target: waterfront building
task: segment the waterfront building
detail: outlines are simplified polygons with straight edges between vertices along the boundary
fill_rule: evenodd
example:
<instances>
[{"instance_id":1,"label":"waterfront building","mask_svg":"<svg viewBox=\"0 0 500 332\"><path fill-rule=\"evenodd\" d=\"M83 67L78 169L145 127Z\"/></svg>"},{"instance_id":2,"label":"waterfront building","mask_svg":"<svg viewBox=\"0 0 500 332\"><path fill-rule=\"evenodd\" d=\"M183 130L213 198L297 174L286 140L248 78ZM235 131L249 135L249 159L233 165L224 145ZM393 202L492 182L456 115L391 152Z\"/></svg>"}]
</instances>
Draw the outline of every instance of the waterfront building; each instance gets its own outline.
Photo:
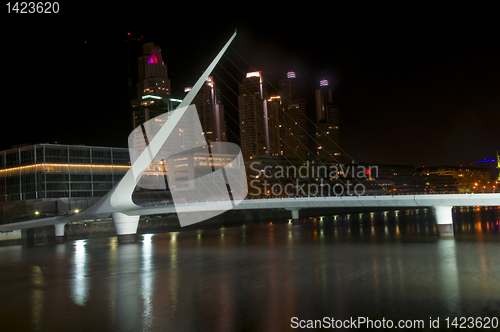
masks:
<instances>
[{"instance_id":1,"label":"waterfront building","mask_svg":"<svg viewBox=\"0 0 500 332\"><path fill-rule=\"evenodd\" d=\"M239 86L239 94L238 103L240 119L240 133L242 154L245 160L251 159L259 155L278 155L281 153L279 144L277 145L273 142L279 142L279 131L270 126L270 119L279 117L279 114L270 114L268 111L268 98L267 85L263 80L261 71L254 71L246 74ZM276 113L276 106L271 109Z\"/></svg>"},{"instance_id":2,"label":"waterfront building","mask_svg":"<svg viewBox=\"0 0 500 332\"><path fill-rule=\"evenodd\" d=\"M296 74L292 71L287 72L287 79L279 81L279 90L281 97L280 127L281 145L281 155L291 158L307 159L309 150L309 136L307 132L307 118L306 103L305 99L301 99L297 91Z\"/></svg>"},{"instance_id":3,"label":"waterfront building","mask_svg":"<svg viewBox=\"0 0 500 332\"><path fill-rule=\"evenodd\" d=\"M500 168L500 159L498 155L498 150L497 152L497 157L495 158L486 158L482 160L478 161L478 167L482 168L489 169L490 173L490 179L494 181L498 181L500 180L500 176L499 172Z\"/></svg>"},{"instance_id":4,"label":"waterfront building","mask_svg":"<svg viewBox=\"0 0 500 332\"><path fill-rule=\"evenodd\" d=\"M100 147L73 145L47 144L37 144L14 148L0 152L0 201L13 201L50 198L99 197L103 196L120 180L130 167L129 150L122 148Z\"/></svg>"},{"instance_id":5,"label":"waterfront building","mask_svg":"<svg viewBox=\"0 0 500 332\"><path fill-rule=\"evenodd\" d=\"M315 135L316 139L316 153L319 158L325 160L339 160L341 155L340 150L340 133L339 126L338 107L334 102L332 90L329 86L328 80L324 79L320 81L320 87L315 90L316 118L316 131Z\"/></svg>"},{"instance_id":6,"label":"waterfront building","mask_svg":"<svg viewBox=\"0 0 500 332\"><path fill-rule=\"evenodd\" d=\"M221 96L220 89L216 85L212 76L208 77L204 86L200 90L193 100L193 104L195 104L202 128L203 128L205 137L207 142L227 142L227 135L226 124L224 116L224 106L221 102Z\"/></svg>"},{"instance_id":7,"label":"waterfront building","mask_svg":"<svg viewBox=\"0 0 500 332\"><path fill-rule=\"evenodd\" d=\"M458 184L454 178L448 174L422 174L418 169L413 166L408 165L382 164L371 165L367 164L347 164L343 167L348 171L339 178L349 179L353 179L354 169L364 167L367 173L365 177L357 176L357 181L364 184L367 193L390 193L395 194L428 193L450 193L458 191Z\"/></svg>"},{"instance_id":8,"label":"waterfront building","mask_svg":"<svg viewBox=\"0 0 500 332\"><path fill-rule=\"evenodd\" d=\"M416 192L422 193L433 193L437 194L452 193L456 193L459 189L459 185L453 177L449 175L443 175L433 174L421 173L415 175L416 185Z\"/></svg>"},{"instance_id":9,"label":"waterfront building","mask_svg":"<svg viewBox=\"0 0 500 332\"><path fill-rule=\"evenodd\" d=\"M459 190L463 192L479 192L495 190L498 186L498 181L491 180L490 170L486 168L476 167L437 166L435 167L424 167L420 169L420 173L428 175L434 174L441 175L448 175L453 177L458 184Z\"/></svg>"},{"instance_id":10,"label":"waterfront building","mask_svg":"<svg viewBox=\"0 0 500 332\"><path fill-rule=\"evenodd\" d=\"M282 102L283 98L279 95L273 95L267 99L268 118L269 136L269 142L271 150L271 155L277 156L278 155L283 155L282 137L281 132L283 127L282 122L282 118L284 107Z\"/></svg>"}]
</instances>

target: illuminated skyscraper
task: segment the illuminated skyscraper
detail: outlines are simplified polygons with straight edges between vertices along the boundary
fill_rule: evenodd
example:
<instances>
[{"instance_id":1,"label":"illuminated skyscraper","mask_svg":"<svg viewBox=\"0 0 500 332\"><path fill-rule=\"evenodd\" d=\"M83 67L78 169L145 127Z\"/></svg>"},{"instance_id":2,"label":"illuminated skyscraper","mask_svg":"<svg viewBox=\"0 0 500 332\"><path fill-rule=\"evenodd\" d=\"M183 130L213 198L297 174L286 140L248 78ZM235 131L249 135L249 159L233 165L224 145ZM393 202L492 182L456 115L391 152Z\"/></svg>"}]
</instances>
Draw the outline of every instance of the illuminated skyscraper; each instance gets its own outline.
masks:
<instances>
[{"instance_id":1,"label":"illuminated skyscraper","mask_svg":"<svg viewBox=\"0 0 500 332\"><path fill-rule=\"evenodd\" d=\"M279 81L279 89L281 96L282 107L280 115L281 150L282 154L288 158L293 158L306 159L308 152L307 118L306 115L306 100L299 98L296 86L296 73L290 70L287 74L287 79Z\"/></svg>"},{"instance_id":2,"label":"illuminated skyscraper","mask_svg":"<svg viewBox=\"0 0 500 332\"><path fill-rule=\"evenodd\" d=\"M258 71L246 73L246 76L239 85L239 99L238 97L240 120L240 130L241 146L244 159L249 159L253 156L266 154L271 155L280 155L279 139L279 132L275 127L274 123L278 126L279 113L274 114L280 110L273 106L273 114L269 113L268 106L267 85L263 82L262 73ZM270 126L270 118L273 123Z\"/></svg>"},{"instance_id":3,"label":"illuminated skyscraper","mask_svg":"<svg viewBox=\"0 0 500 332\"><path fill-rule=\"evenodd\" d=\"M320 81L320 88L315 90L316 112L316 119L319 123L319 121L326 121L328 117L327 107L333 105L332 89L328 87L328 80L324 79Z\"/></svg>"},{"instance_id":4,"label":"illuminated skyscraper","mask_svg":"<svg viewBox=\"0 0 500 332\"><path fill-rule=\"evenodd\" d=\"M137 99L132 101L133 119L133 129L147 121L170 110L170 103L169 99L171 90L167 72L167 66L164 64L160 48L152 43L147 43L143 45L143 55L138 58L139 78L137 85Z\"/></svg>"},{"instance_id":5,"label":"illuminated skyscraper","mask_svg":"<svg viewBox=\"0 0 500 332\"><path fill-rule=\"evenodd\" d=\"M137 86L137 95L138 97L146 95L154 95L164 97L170 96L170 81L167 74L167 66L164 64L160 48L151 42L143 45L143 55L138 58L139 72L139 80Z\"/></svg>"},{"instance_id":6,"label":"illuminated skyscraper","mask_svg":"<svg viewBox=\"0 0 500 332\"><path fill-rule=\"evenodd\" d=\"M281 128L280 117L283 111L282 97L278 95L279 96L272 96L267 99L268 122L269 134L269 138L270 150L272 155L282 155L281 142Z\"/></svg>"},{"instance_id":7,"label":"illuminated skyscraper","mask_svg":"<svg viewBox=\"0 0 500 332\"><path fill-rule=\"evenodd\" d=\"M200 90L193 101L196 107L205 136L207 142L227 142L226 125L224 117L224 106L221 102L220 89L217 88L212 76L208 77L204 86Z\"/></svg>"},{"instance_id":8,"label":"illuminated skyscraper","mask_svg":"<svg viewBox=\"0 0 500 332\"><path fill-rule=\"evenodd\" d=\"M296 76L295 72L291 71L290 71L288 72L287 73L287 79L285 80L280 80L279 83L279 91L281 95L283 98L283 103L286 104L290 103L293 99L297 99L298 97L296 85Z\"/></svg>"},{"instance_id":9,"label":"illuminated skyscraper","mask_svg":"<svg viewBox=\"0 0 500 332\"><path fill-rule=\"evenodd\" d=\"M338 106L334 104L332 90L328 85L328 81L324 79L320 81L320 88L315 90L316 104L316 150L317 156L324 160L337 161L340 157L340 137L338 111Z\"/></svg>"}]
</instances>

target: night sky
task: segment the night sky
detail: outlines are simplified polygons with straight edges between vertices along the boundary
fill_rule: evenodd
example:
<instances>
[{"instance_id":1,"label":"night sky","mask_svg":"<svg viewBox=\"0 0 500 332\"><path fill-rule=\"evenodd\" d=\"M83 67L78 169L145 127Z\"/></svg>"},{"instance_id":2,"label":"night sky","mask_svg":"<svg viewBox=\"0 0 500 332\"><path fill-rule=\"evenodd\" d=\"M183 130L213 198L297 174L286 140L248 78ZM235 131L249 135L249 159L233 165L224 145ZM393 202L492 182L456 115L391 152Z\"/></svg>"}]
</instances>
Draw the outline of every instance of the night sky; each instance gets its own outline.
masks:
<instances>
[{"instance_id":1,"label":"night sky","mask_svg":"<svg viewBox=\"0 0 500 332\"><path fill-rule=\"evenodd\" d=\"M3 95L1 117L0 150L22 143L52 143L126 147L127 137L132 128L128 84L126 37L128 32L160 45L169 73L174 97L181 97L184 86L193 84L237 27L238 35L214 74L228 84L220 83L230 129L239 133L229 117L237 119L236 100L233 91L238 91L238 83L251 65L275 85L286 76L287 70L294 70L308 100L309 111L314 113L314 90L324 77L329 80L338 97L342 147L357 162L404 164L418 166L473 164L484 158L492 158L500 147L500 46L499 27L494 20L477 15L466 8L459 13L441 13L400 9L398 17L380 7L361 15L353 8L270 8L262 11L254 5L244 11L240 9L212 8L205 18L199 12L182 14L186 7L146 7L123 10L103 7L94 11L91 4L69 8L62 4L60 14L34 16L2 13L0 34ZM140 48L131 43L131 56L134 84L137 77L137 58ZM488 13L486 7L478 13Z\"/></svg>"}]
</instances>

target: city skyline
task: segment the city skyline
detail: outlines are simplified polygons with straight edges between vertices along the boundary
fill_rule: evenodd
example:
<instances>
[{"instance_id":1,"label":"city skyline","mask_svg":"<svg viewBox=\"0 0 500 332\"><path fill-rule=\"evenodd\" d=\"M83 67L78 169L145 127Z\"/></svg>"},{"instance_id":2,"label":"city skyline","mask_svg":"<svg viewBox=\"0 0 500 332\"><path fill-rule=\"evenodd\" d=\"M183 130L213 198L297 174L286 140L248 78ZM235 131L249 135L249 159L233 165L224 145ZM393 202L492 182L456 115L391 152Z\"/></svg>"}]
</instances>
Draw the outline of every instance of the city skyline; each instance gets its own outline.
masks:
<instances>
[{"instance_id":1,"label":"city skyline","mask_svg":"<svg viewBox=\"0 0 500 332\"><path fill-rule=\"evenodd\" d=\"M497 59L500 54L498 37L482 26L467 30L455 24L447 29L437 29L435 20L424 31L411 24L398 23L402 28L400 33L395 32L390 23L382 22L369 31L336 31L341 23L331 23L319 28L309 19L300 26L291 27L288 34L278 33L278 27L270 24L260 27L247 17L231 19L210 31L201 31L197 22L182 35L179 28L172 27L170 32L139 24L121 24L102 30L76 31L70 40L68 33L50 29L44 33L17 33L12 28L3 30L4 40L16 54L16 63L34 61L30 69L20 68L13 69L4 58L6 78L10 83L6 108L13 111L3 113L5 123L17 123L19 112L29 112L29 122L23 121L22 135L1 134L1 150L23 143L50 143L123 146L130 129L130 118L125 115L129 108L125 38L127 32L144 36L143 41L152 42L161 46L172 84L172 97L197 76L214 51L234 28L238 28L239 37L214 73L225 81L240 81L243 76L234 69L233 62L241 70L248 72L249 64L261 71L275 85L291 69L303 80L306 90L307 108L314 108L314 90L320 79L327 79L338 93L342 148L358 162L411 164L417 166L476 164L478 160L494 157L500 138L495 126L500 119L497 111L500 101L497 95L499 85L495 80L500 71ZM237 107L226 102L223 97L232 93L220 82L226 114L235 116ZM24 99L27 91L17 88L30 76L38 85L29 91L32 98ZM78 79L66 77L67 68L78 68ZM301 30L312 47L306 47L298 36ZM25 45L30 45L31 52L21 52ZM45 48L55 50L48 54L41 51ZM53 54L71 54L68 58ZM60 124L54 124L54 119L59 119Z\"/></svg>"}]
</instances>

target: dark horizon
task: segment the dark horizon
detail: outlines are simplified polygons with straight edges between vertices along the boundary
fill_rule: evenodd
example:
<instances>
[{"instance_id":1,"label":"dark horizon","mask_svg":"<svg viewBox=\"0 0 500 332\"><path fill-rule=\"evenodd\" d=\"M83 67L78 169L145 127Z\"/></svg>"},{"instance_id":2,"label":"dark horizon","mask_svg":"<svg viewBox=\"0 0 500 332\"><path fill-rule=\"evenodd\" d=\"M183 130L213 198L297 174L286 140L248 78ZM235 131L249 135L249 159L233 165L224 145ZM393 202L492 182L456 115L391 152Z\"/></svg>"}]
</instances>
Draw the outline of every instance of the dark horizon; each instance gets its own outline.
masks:
<instances>
[{"instance_id":1,"label":"dark horizon","mask_svg":"<svg viewBox=\"0 0 500 332\"><path fill-rule=\"evenodd\" d=\"M112 18L110 23L102 23L102 16L86 13L98 23L91 25L67 21L64 29L59 25L41 28L29 24L20 29L20 25L2 26L0 34L7 49L2 53L7 100L2 117L4 125L0 141L0 151L22 143L60 143L125 147L132 125L127 80L127 56L125 39L128 32L161 46L173 91L172 97L180 97L185 85L194 83L220 47L237 27L238 35L213 76L226 80L230 88L220 83L227 115L235 118L238 112L230 103L238 83L251 65L276 86L279 79L285 79L287 70L293 70L307 91L308 113L314 113L314 90L321 79L326 78L335 87L339 106L341 147L359 163L412 165L417 167L460 164L476 166L478 160L495 157L500 135L498 130L500 97L500 38L486 21L479 25L462 25L460 21L445 24L438 18L423 21L419 19L397 20L354 18L322 20L304 15L302 21L283 15L264 23L250 16L226 15L222 12L208 20L190 18L188 23L166 26L154 21L149 24ZM137 58L132 50L132 70L137 67Z\"/></svg>"}]
</instances>

